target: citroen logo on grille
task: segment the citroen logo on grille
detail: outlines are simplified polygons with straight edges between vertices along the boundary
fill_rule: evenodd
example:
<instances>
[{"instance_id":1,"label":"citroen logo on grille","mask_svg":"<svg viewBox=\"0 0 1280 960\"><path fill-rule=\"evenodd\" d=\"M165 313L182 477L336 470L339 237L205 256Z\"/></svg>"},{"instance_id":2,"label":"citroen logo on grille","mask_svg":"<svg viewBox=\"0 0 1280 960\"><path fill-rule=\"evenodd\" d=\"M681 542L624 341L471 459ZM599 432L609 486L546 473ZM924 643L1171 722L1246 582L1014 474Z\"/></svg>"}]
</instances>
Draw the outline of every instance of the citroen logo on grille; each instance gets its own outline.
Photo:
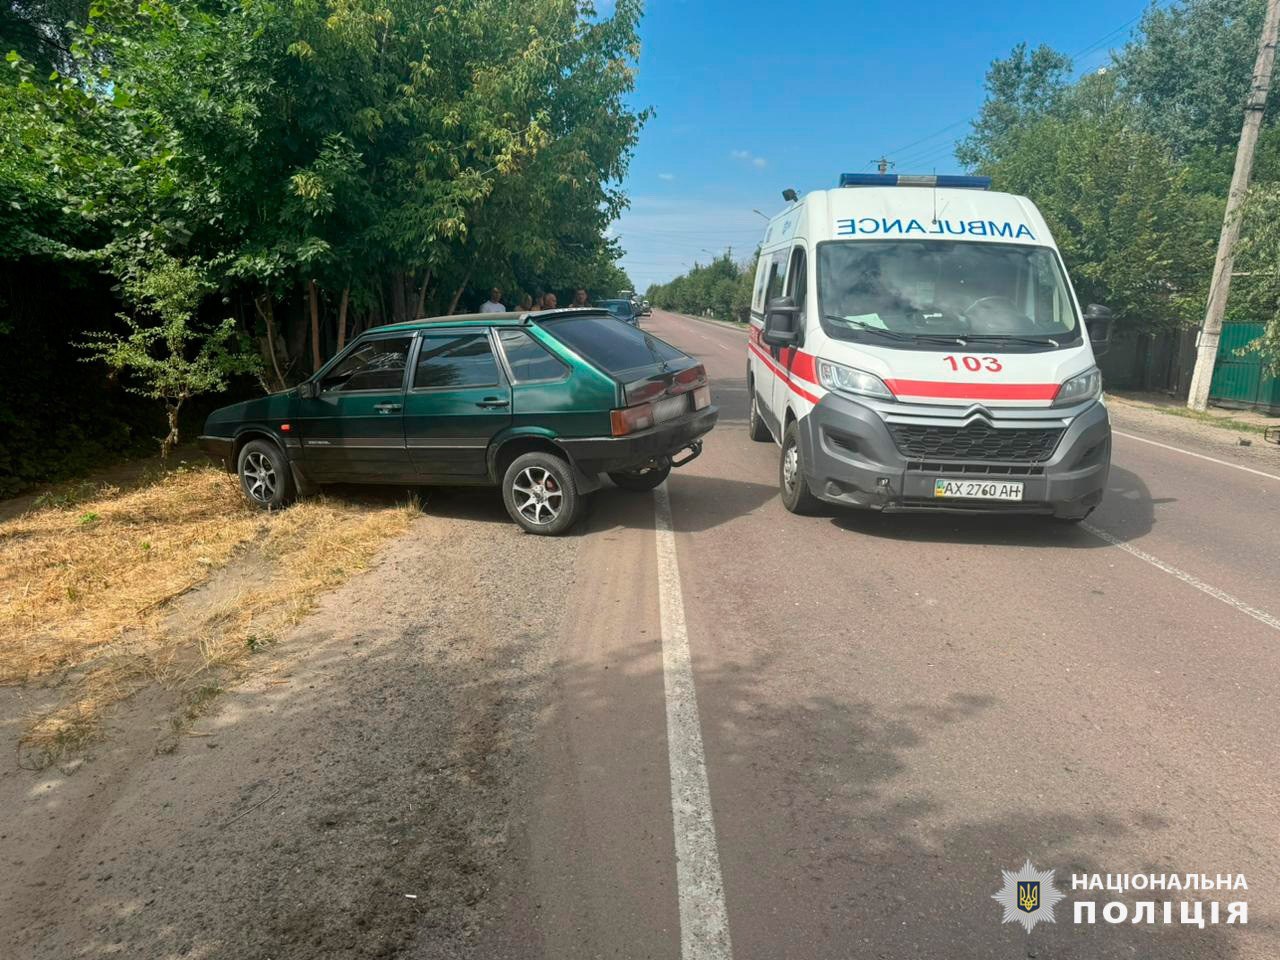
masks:
<instances>
[{"instance_id":1,"label":"citroen logo on grille","mask_svg":"<svg viewBox=\"0 0 1280 960\"><path fill-rule=\"evenodd\" d=\"M966 411L965 418L966 425L977 418L981 418L985 420L990 424L994 418L990 411L982 405L973 405Z\"/></svg>"}]
</instances>

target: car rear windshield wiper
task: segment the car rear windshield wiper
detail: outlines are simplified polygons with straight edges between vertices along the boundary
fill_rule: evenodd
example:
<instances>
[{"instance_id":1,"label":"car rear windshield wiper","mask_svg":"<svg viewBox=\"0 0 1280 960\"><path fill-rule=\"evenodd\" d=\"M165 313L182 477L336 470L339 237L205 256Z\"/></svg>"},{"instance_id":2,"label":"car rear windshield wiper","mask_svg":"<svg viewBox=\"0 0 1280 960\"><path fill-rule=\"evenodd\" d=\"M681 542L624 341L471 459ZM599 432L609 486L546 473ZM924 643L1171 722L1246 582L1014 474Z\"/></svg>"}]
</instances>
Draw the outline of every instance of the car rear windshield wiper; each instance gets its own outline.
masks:
<instances>
[{"instance_id":1,"label":"car rear windshield wiper","mask_svg":"<svg viewBox=\"0 0 1280 960\"><path fill-rule=\"evenodd\" d=\"M1001 342L1020 343L1033 345L1059 347L1059 342L1051 337L1043 337L1039 338L1005 334L966 334L964 339L973 341L988 342L997 341Z\"/></svg>"},{"instance_id":2,"label":"car rear windshield wiper","mask_svg":"<svg viewBox=\"0 0 1280 960\"><path fill-rule=\"evenodd\" d=\"M665 373L669 370L667 361L660 356L654 340L649 334L645 333L643 337L645 345L662 372Z\"/></svg>"}]
</instances>

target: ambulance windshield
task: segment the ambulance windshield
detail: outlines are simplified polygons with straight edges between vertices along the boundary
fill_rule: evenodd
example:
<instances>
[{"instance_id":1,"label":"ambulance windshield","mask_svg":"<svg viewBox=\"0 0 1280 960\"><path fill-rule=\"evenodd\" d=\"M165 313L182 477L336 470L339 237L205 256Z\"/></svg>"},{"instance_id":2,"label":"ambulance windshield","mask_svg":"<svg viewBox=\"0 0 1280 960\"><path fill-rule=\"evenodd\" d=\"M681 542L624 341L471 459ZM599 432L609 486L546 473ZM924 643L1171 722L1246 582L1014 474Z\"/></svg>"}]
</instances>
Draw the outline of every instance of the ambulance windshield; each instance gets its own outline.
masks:
<instances>
[{"instance_id":1,"label":"ambulance windshield","mask_svg":"<svg viewBox=\"0 0 1280 960\"><path fill-rule=\"evenodd\" d=\"M819 246L818 281L823 328L829 336L845 340L912 342L925 349L961 340L989 341L1003 345L1050 349L1079 341L1077 316L1054 251L1038 246L952 241L830 241Z\"/></svg>"}]
</instances>

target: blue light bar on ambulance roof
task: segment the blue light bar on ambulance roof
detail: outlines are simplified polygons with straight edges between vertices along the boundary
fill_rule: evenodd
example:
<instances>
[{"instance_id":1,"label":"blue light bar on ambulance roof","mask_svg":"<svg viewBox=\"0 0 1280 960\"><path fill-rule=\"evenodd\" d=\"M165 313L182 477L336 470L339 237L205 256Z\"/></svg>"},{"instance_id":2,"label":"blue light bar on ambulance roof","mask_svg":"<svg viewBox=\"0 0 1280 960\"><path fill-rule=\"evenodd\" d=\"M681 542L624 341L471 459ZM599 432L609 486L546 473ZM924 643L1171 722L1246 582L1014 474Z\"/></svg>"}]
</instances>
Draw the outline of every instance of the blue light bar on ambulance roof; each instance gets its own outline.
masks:
<instances>
[{"instance_id":1,"label":"blue light bar on ambulance roof","mask_svg":"<svg viewBox=\"0 0 1280 960\"><path fill-rule=\"evenodd\" d=\"M983 176L953 175L914 175L845 173L840 176L839 187L858 187L909 186L978 189L985 190L990 188L992 178Z\"/></svg>"}]
</instances>

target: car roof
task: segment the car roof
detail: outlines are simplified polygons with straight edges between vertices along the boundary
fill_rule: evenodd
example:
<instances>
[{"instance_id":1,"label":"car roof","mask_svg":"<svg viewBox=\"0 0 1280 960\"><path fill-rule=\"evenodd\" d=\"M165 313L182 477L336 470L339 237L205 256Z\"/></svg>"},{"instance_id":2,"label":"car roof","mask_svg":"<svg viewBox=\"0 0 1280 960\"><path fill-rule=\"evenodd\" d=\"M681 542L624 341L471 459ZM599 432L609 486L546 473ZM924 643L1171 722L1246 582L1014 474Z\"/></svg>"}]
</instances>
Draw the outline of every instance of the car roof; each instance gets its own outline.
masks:
<instances>
[{"instance_id":1,"label":"car roof","mask_svg":"<svg viewBox=\"0 0 1280 960\"><path fill-rule=\"evenodd\" d=\"M503 312L477 313L432 317L375 327L365 332L381 334L387 332L412 331L439 326L449 326L475 324L506 327L526 325L568 315L607 315L607 311L590 307L581 308L567 307L549 310L517 312L513 311Z\"/></svg>"}]
</instances>

